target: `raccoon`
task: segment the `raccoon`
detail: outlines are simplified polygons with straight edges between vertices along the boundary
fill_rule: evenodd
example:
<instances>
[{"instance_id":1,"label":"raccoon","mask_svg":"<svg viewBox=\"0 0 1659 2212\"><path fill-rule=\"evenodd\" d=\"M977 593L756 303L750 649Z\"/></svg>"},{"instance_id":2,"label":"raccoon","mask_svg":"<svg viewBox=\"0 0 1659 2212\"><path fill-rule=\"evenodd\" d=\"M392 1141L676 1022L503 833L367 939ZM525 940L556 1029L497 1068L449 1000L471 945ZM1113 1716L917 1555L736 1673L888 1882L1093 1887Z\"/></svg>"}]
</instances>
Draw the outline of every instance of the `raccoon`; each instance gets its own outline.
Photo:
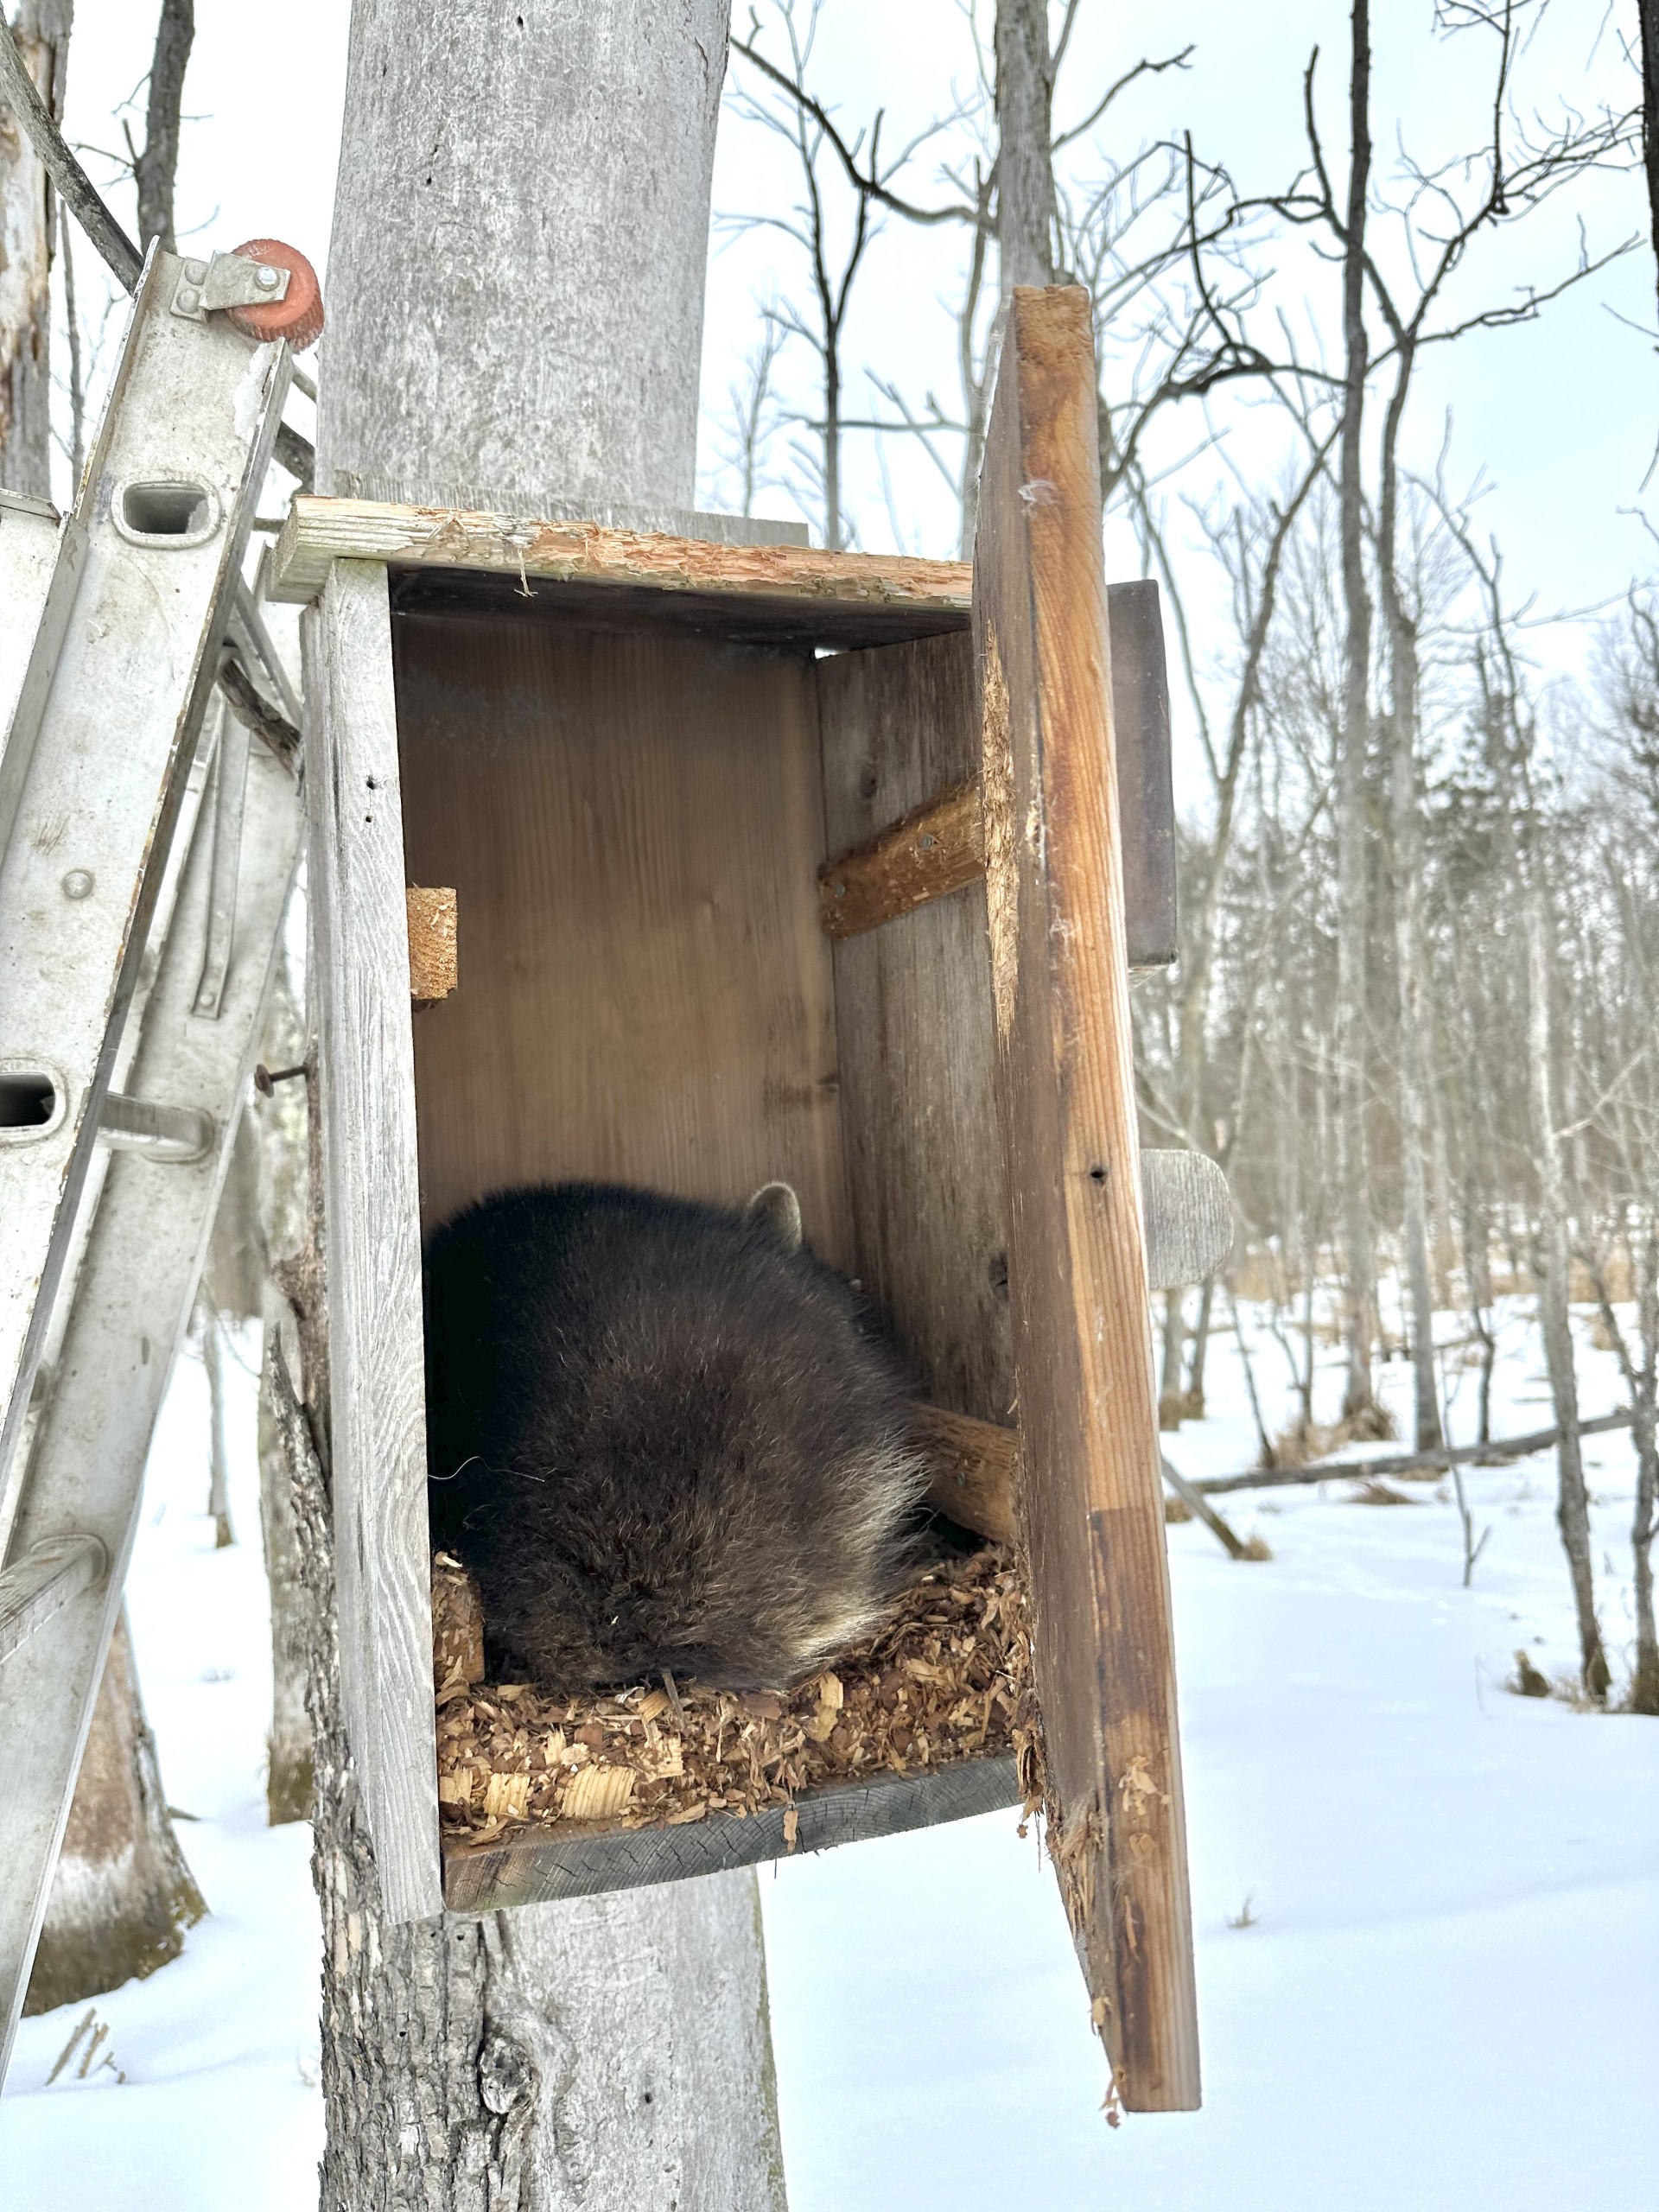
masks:
<instances>
[{"instance_id":1,"label":"raccoon","mask_svg":"<svg viewBox=\"0 0 1659 2212\"><path fill-rule=\"evenodd\" d=\"M618 1686L671 1672L725 1688L784 1688L873 1628L917 1562L912 1525L926 1478L909 1437L906 1398L896 1365L869 1332L849 1287L801 1243L798 1205L786 1185L768 1185L741 1214L629 1187L569 1183L509 1191L475 1204L431 1237L425 1262L429 1490L434 1539L471 1568L480 1584L492 1663L555 1690Z\"/></svg>"}]
</instances>

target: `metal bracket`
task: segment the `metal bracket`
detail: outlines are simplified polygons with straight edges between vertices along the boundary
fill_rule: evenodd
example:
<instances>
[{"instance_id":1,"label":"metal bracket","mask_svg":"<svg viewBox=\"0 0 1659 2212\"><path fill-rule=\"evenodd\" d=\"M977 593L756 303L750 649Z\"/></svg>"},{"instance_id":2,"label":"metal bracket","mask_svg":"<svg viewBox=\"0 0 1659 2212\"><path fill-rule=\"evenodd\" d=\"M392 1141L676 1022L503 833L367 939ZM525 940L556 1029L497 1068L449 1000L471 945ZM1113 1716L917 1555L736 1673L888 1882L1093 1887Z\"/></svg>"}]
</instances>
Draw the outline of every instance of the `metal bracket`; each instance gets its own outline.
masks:
<instances>
[{"instance_id":1,"label":"metal bracket","mask_svg":"<svg viewBox=\"0 0 1659 2212\"><path fill-rule=\"evenodd\" d=\"M173 315L204 323L210 313L231 308L271 305L285 298L290 281L290 272L268 263L255 262L238 253L215 253L210 261L186 259L170 305Z\"/></svg>"},{"instance_id":2,"label":"metal bracket","mask_svg":"<svg viewBox=\"0 0 1659 2212\"><path fill-rule=\"evenodd\" d=\"M111 1148L143 1153L158 1162L187 1163L203 1159L213 1143L216 1132L213 1116L199 1108L169 1106L113 1092L105 1095L99 1135Z\"/></svg>"}]
</instances>

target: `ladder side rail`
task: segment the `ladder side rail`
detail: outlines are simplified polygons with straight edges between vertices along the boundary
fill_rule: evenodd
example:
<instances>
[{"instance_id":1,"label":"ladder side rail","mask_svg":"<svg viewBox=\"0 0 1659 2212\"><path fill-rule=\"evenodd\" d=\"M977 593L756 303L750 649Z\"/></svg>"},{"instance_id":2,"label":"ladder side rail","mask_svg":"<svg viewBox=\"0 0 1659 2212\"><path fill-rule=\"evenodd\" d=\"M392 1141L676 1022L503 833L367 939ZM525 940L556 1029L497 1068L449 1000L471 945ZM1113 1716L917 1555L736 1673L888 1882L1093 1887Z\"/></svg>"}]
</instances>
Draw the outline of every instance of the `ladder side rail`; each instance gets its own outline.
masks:
<instances>
[{"instance_id":1,"label":"ladder side rail","mask_svg":"<svg viewBox=\"0 0 1659 2212\"><path fill-rule=\"evenodd\" d=\"M183 797L259 485L270 459L289 373L285 348L255 347L227 327L199 325L168 310L178 257L155 254L141 290L122 371L120 405L111 404L74 518L86 540L77 563L73 530L61 542L52 591L76 568L74 599L30 744L24 711L52 612L49 603L8 747L8 771L19 745L29 754L10 836L0 852L0 1053L35 1058L55 1110L45 1127L0 1130L0 1484L16 1476L16 1449L120 1039Z\"/></svg>"},{"instance_id":2,"label":"ladder side rail","mask_svg":"<svg viewBox=\"0 0 1659 2212\"><path fill-rule=\"evenodd\" d=\"M128 1089L167 935L172 922L186 860L194 845L199 813L214 792L216 742L223 736L223 721L211 719L187 779L185 800L163 875L135 992L124 1021L99 1127L104 1141L92 1147L40 1349L14 1459L18 1479L0 1483L0 1560L6 1559L41 1411L49 1396L59 1363L85 1251L96 1217L111 1154L108 1124L111 1102Z\"/></svg>"},{"instance_id":3,"label":"ladder side rail","mask_svg":"<svg viewBox=\"0 0 1659 2212\"><path fill-rule=\"evenodd\" d=\"M173 927L163 949L131 1084L139 1096L198 1107L213 1116L219 1141L200 1160L170 1164L126 1153L112 1159L69 1315L57 1384L41 1414L12 1548L20 1559L42 1541L77 1534L98 1537L112 1561L109 1575L71 1600L4 1662L0 1685L0 2073L22 2004L136 1527L145 1459L175 1355L193 1303L276 965L299 847L300 812L294 780L260 748L250 760L240 872L238 946L218 1020L191 1018L212 882L212 817L199 816Z\"/></svg>"}]
</instances>

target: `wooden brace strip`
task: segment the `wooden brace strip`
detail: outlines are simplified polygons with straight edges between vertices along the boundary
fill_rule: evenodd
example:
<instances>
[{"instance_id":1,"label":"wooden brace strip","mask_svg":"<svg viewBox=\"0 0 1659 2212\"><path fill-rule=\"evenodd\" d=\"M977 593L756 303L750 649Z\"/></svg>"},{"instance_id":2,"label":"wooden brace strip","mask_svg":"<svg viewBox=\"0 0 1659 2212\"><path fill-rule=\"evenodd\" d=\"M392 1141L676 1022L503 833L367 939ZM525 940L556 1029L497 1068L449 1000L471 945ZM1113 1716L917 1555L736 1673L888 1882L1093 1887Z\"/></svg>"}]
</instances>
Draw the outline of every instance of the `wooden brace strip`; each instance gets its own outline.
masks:
<instances>
[{"instance_id":1,"label":"wooden brace strip","mask_svg":"<svg viewBox=\"0 0 1659 2212\"><path fill-rule=\"evenodd\" d=\"M877 836L819 868L823 927L832 938L849 938L881 925L982 877L986 862L980 789L976 783L955 786L917 808Z\"/></svg>"},{"instance_id":2,"label":"wooden brace strip","mask_svg":"<svg viewBox=\"0 0 1659 2212\"><path fill-rule=\"evenodd\" d=\"M925 1501L946 1517L1000 1544L1012 1543L1015 1534L1014 1504L1021 1450L1018 1430L919 1403L913 1409L918 1441L933 1466Z\"/></svg>"},{"instance_id":3,"label":"wooden brace strip","mask_svg":"<svg viewBox=\"0 0 1659 2212\"><path fill-rule=\"evenodd\" d=\"M410 997L417 1004L430 1004L449 996L458 987L457 899L454 888L430 888L406 886Z\"/></svg>"}]
</instances>

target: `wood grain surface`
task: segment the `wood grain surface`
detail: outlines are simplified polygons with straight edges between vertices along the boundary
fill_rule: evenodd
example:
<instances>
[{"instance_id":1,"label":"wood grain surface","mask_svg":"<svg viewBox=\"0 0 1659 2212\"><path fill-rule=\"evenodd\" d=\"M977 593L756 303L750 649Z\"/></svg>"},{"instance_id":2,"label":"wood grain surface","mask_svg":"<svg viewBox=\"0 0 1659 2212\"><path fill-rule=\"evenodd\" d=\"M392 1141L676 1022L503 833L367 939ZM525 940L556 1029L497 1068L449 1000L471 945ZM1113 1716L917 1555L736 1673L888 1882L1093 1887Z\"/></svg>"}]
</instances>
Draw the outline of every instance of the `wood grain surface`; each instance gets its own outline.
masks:
<instances>
[{"instance_id":1,"label":"wood grain surface","mask_svg":"<svg viewBox=\"0 0 1659 2212\"><path fill-rule=\"evenodd\" d=\"M789 1808L770 1805L745 1818L721 1813L678 1827L623 1828L591 1821L573 1833L527 1830L488 1845L444 1844L444 1893L449 1910L474 1912L566 1899L687 1878L969 1817L1020 1804L1021 1794L1014 1756L960 1761L931 1772L889 1774L803 1794L793 1807L798 1824L792 1852L785 1825Z\"/></svg>"},{"instance_id":2,"label":"wood grain surface","mask_svg":"<svg viewBox=\"0 0 1659 2212\"><path fill-rule=\"evenodd\" d=\"M330 574L318 607L305 619L311 980L317 1014L327 1267L333 1490L342 1695L388 1917L421 1919L440 1910L425 1445L420 1236L404 865L385 570L378 565L343 561Z\"/></svg>"},{"instance_id":3,"label":"wood grain surface","mask_svg":"<svg viewBox=\"0 0 1659 2212\"><path fill-rule=\"evenodd\" d=\"M956 786L914 810L877 836L827 862L818 872L822 914L825 931L835 938L857 935L964 887L984 874L984 855L980 795L976 782Z\"/></svg>"},{"instance_id":4,"label":"wood grain surface","mask_svg":"<svg viewBox=\"0 0 1659 2212\"><path fill-rule=\"evenodd\" d=\"M926 1495L928 1503L950 1519L999 1544L1013 1543L1017 1537L1016 1498L1021 1464L1020 1440L1018 1429L918 1404L914 1409L917 1437L933 1470Z\"/></svg>"},{"instance_id":5,"label":"wood grain surface","mask_svg":"<svg viewBox=\"0 0 1659 2212\"><path fill-rule=\"evenodd\" d=\"M1131 2110L1192 2109L1199 2101L1195 1998L1160 1463L1135 1126L1123 896L1100 526L1093 346L1086 292L1014 291L983 467L975 590L997 1080L1009 1205L1009 1284L1019 1414L1027 1456L1024 1519L1033 1583L1034 1650L1047 1753L1048 1842L1120 2096Z\"/></svg>"},{"instance_id":6,"label":"wood grain surface","mask_svg":"<svg viewBox=\"0 0 1659 2212\"><path fill-rule=\"evenodd\" d=\"M1128 957L1132 970L1156 969L1173 963L1178 950L1174 823L1167 680L1158 585L1147 579L1108 587L1114 718L1118 737L1116 767L1123 854L1123 890ZM825 929L834 937L853 936L897 918L921 904L949 895L983 874L985 859L982 810L976 780L941 791L824 865L819 874Z\"/></svg>"},{"instance_id":7,"label":"wood grain surface","mask_svg":"<svg viewBox=\"0 0 1659 2212\"><path fill-rule=\"evenodd\" d=\"M1007 1420L1014 1399L1007 1317L1002 1162L996 1131L984 887L977 881L869 932L834 944L837 1045L854 1271L902 1353L918 1396L942 1408L994 1421ZM977 779L978 747L971 642L965 633L823 658L812 669L822 738L825 821L830 850L855 846L942 790Z\"/></svg>"},{"instance_id":8,"label":"wood grain surface","mask_svg":"<svg viewBox=\"0 0 1659 2212\"><path fill-rule=\"evenodd\" d=\"M295 500L275 550L270 596L303 601L317 595L334 559L372 560L400 569L431 567L502 575L523 588L543 582L726 600L773 605L792 623L788 607L810 607L831 625L838 607L885 610L956 627L965 626L972 588L968 564L779 545L731 545L573 523L490 513L303 495Z\"/></svg>"},{"instance_id":9,"label":"wood grain surface","mask_svg":"<svg viewBox=\"0 0 1659 2212\"><path fill-rule=\"evenodd\" d=\"M394 623L408 876L454 887L466 939L463 987L415 1025L415 1068L423 1220L429 1230L470 1200L512 1184L589 1177L737 1205L774 1178L795 1185L808 1239L831 1264L843 1264L848 1242L836 1083L830 950L818 924L815 872L826 848L810 666L793 657L658 632L627 636L521 619L418 616Z\"/></svg>"}]
</instances>

